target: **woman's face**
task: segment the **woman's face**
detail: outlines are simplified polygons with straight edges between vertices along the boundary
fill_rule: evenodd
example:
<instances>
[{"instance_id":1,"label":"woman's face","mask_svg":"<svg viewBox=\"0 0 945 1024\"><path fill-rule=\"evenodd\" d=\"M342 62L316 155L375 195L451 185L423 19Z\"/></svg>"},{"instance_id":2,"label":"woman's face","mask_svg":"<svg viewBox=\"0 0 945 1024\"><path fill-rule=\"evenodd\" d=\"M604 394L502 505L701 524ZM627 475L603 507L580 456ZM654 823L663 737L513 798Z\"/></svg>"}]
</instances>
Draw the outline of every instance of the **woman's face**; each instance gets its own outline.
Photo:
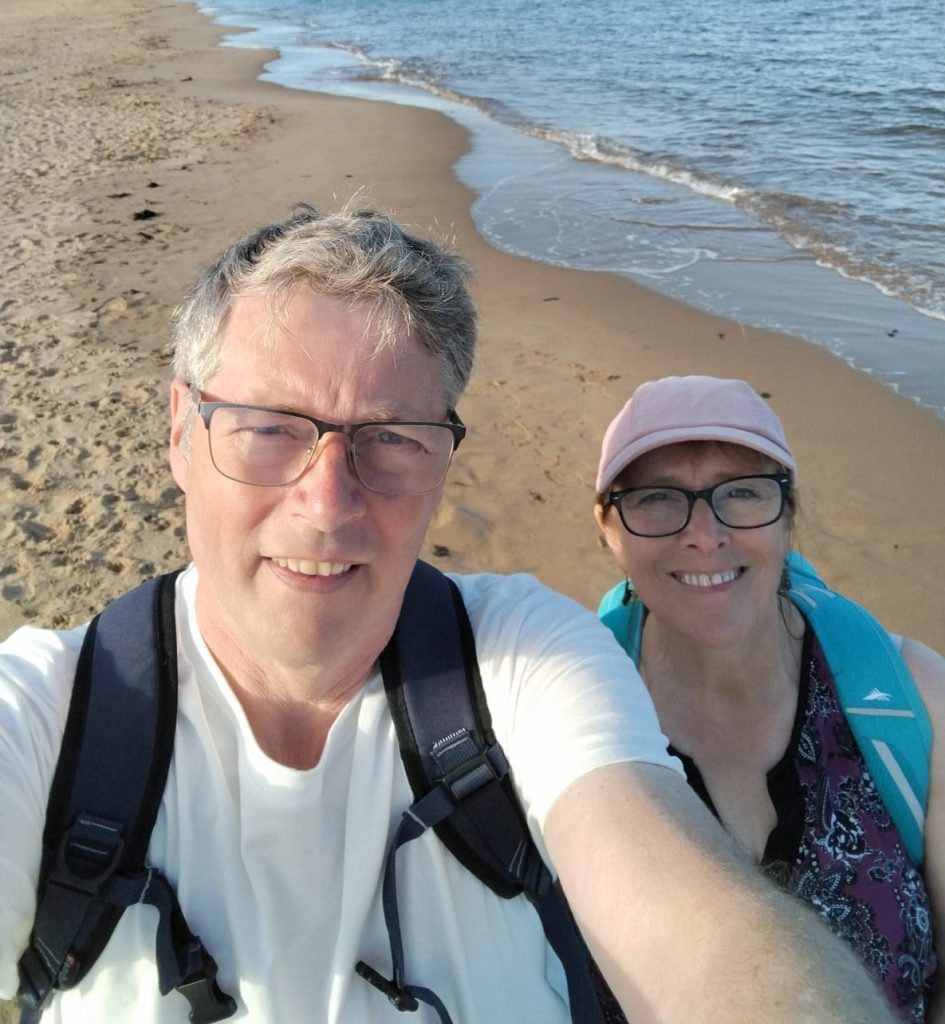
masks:
<instances>
[{"instance_id":1,"label":"woman's face","mask_svg":"<svg viewBox=\"0 0 945 1024\"><path fill-rule=\"evenodd\" d=\"M784 558L790 546L790 510L775 523L755 529L733 529L721 524L705 500L695 502L689 523L681 532L662 538L637 537L625 529L615 508L595 507L599 527L623 572L631 578L636 591L654 617L671 629L709 647L722 648L751 639L778 610L777 594ZM643 455L622 472L610 490L641 486L674 486L699 491L734 477L781 471L771 459L742 446L712 442L690 442L662 447Z\"/></svg>"}]
</instances>

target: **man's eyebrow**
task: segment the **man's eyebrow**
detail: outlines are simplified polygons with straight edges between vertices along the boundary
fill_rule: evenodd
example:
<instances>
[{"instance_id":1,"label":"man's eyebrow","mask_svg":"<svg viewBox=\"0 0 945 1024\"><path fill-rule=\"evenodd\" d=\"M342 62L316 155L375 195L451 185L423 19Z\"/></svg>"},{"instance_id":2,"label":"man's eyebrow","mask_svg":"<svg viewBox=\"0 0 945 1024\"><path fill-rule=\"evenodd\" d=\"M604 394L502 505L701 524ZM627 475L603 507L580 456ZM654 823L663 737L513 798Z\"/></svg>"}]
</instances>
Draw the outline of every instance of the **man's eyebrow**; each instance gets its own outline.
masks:
<instances>
[{"instance_id":1,"label":"man's eyebrow","mask_svg":"<svg viewBox=\"0 0 945 1024\"><path fill-rule=\"evenodd\" d=\"M444 402L444 412L439 416L422 415L411 409L404 410L391 406L377 407L368 411L350 422L368 423L373 422L440 423L447 422L452 408Z\"/></svg>"},{"instance_id":2,"label":"man's eyebrow","mask_svg":"<svg viewBox=\"0 0 945 1024\"><path fill-rule=\"evenodd\" d=\"M357 422L389 422L408 419L410 418L399 415L393 410L389 408L374 410L369 414L359 417Z\"/></svg>"},{"instance_id":3,"label":"man's eyebrow","mask_svg":"<svg viewBox=\"0 0 945 1024\"><path fill-rule=\"evenodd\" d=\"M266 409L282 414L299 416L304 418L317 419L327 422L336 422L329 416L321 415L308 409L297 406L267 401L263 397L255 400L239 402L224 402L223 404L243 405L255 408ZM366 410L355 416L347 417L344 422L351 423L391 422L398 421L410 422L419 419L414 416L401 414L391 407L378 407L373 409Z\"/></svg>"}]
</instances>

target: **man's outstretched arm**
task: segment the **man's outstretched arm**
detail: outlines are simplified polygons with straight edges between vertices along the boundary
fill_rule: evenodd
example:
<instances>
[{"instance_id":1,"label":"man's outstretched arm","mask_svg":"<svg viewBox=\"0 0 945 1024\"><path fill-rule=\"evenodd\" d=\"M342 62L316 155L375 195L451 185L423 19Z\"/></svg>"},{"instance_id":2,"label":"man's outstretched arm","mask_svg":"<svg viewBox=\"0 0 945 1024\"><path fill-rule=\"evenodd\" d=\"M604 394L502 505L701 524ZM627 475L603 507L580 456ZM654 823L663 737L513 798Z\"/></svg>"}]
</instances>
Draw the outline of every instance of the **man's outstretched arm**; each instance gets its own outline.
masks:
<instances>
[{"instance_id":1,"label":"man's outstretched arm","mask_svg":"<svg viewBox=\"0 0 945 1024\"><path fill-rule=\"evenodd\" d=\"M597 769L571 785L552 805L544 830L547 848L590 948L627 1015L636 1024L731 1024L762 1021L772 1024L893 1024L884 1000L855 957L808 906L773 887L731 841L680 777L662 767L626 762Z\"/></svg>"}]
</instances>

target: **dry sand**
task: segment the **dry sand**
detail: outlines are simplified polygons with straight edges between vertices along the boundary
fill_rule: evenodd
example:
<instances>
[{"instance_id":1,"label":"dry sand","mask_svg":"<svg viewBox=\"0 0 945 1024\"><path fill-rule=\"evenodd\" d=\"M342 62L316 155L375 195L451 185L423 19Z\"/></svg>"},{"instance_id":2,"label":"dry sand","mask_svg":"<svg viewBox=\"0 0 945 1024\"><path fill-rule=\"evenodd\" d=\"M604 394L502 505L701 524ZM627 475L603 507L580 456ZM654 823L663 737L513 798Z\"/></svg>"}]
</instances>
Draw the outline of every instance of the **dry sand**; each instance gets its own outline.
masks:
<instances>
[{"instance_id":1,"label":"dry sand","mask_svg":"<svg viewBox=\"0 0 945 1024\"><path fill-rule=\"evenodd\" d=\"M0 526L0 636L26 621L59 626L81 622L111 596L186 559L181 503L165 459L168 319L176 299L201 264L238 232L284 215L298 199L333 208L356 189L421 232L453 240L476 267L475 294L482 313L482 344L473 386L459 409L472 430L457 459L423 555L448 570L526 570L591 606L616 576L600 546L590 513L598 442L604 427L636 384L649 377L693 371L744 377L766 394L783 419L801 465L801 546L834 584L870 606L890 627L945 649L945 423L809 344L693 311L614 276L557 269L498 253L480 240L469 217L470 193L457 182L451 166L468 144L464 130L435 112L291 91L254 80L266 52L215 47L219 32L189 4L74 0L67 15L49 0L10 0L0 9L3 231L0 312L0 483L6 513Z\"/></svg>"}]
</instances>

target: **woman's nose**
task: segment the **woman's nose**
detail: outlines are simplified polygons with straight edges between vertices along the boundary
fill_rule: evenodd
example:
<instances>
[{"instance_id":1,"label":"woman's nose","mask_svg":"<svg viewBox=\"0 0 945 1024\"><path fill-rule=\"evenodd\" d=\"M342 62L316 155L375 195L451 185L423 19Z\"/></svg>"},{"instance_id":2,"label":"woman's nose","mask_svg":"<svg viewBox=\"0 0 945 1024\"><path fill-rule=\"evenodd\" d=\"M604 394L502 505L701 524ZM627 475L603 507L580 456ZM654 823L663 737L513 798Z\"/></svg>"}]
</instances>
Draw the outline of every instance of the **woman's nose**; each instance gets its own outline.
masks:
<instances>
[{"instance_id":1,"label":"woman's nose","mask_svg":"<svg viewBox=\"0 0 945 1024\"><path fill-rule=\"evenodd\" d=\"M689 521L683 532L685 542L700 546L716 547L725 542L728 536L728 528L721 523L708 500L703 497L695 498Z\"/></svg>"}]
</instances>

